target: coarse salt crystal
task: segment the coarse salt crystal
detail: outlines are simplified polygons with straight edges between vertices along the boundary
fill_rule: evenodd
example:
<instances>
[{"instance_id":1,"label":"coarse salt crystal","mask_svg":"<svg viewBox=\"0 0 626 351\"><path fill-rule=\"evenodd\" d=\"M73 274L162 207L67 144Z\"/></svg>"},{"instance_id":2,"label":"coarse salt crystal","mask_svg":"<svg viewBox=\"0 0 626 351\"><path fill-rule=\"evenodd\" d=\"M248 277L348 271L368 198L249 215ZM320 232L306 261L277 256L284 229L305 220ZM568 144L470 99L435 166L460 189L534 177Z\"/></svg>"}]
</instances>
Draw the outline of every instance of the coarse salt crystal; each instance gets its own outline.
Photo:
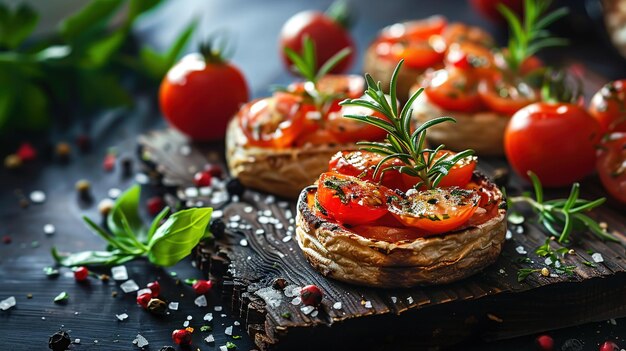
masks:
<instances>
[{"instance_id":1,"label":"coarse salt crystal","mask_svg":"<svg viewBox=\"0 0 626 351\"><path fill-rule=\"evenodd\" d=\"M557 260L557 261L554 262L554 266L557 268L560 268L561 266L561 262Z\"/></svg>"},{"instance_id":2,"label":"coarse salt crystal","mask_svg":"<svg viewBox=\"0 0 626 351\"><path fill-rule=\"evenodd\" d=\"M37 190L33 191L29 195L31 202L36 203L41 203L45 202L46 198L46 194L43 191Z\"/></svg>"},{"instance_id":3,"label":"coarse salt crystal","mask_svg":"<svg viewBox=\"0 0 626 351\"><path fill-rule=\"evenodd\" d=\"M311 317L316 318L319 313L319 311L318 310L314 310L311 314Z\"/></svg>"},{"instance_id":4,"label":"coarse salt crystal","mask_svg":"<svg viewBox=\"0 0 626 351\"><path fill-rule=\"evenodd\" d=\"M112 188L108 190L107 195L112 199L117 199L121 194L121 190L118 188Z\"/></svg>"},{"instance_id":5,"label":"coarse salt crystal","mask_svg":"<svg viewBox=\"0 0 626 351\"><path fill-rule=\"evenodd\" d=\"M255 232L256 235L261 235L265 233L265 230L261 228L262 229L257 229Z\"/></svg>"},{"instance_id":6,"label":"coarse salt crystal","mask_svg":"<svg viewBox=\"0 0 626 351\"><path fill-rule=\"evenodd\" d=\"M213 217L211 218L222 218L223 216L223 211L221 210L215 210L216 211L213 211L211 216Z\"/></svg>"},{"instance_id":7,"label":"coarse salt crystal","mask_svg":"<svg viewBox=\"0 0 626 351\"><path fill-rule=\"evenodd\" d=\"M232 335L233 327L234 326L228 326L230 327L226 327L224 333L226 335L230 335L228 336Z\"/></svg>"},{"instance_id":8,"label":"coarse salt crystal","mask_svg":"<svg viewBox=\"0 0 626 351\"><path fill-rule=\"evenodd\" d=\"M205 338L204 341L207 343L214 343L215 341L213 334L211 334Z\"/></svg>"},{"instance_id":9,"label":"coarse salt crystal","mask_svg":"<svg viewBox=\"0 0 626 351\"><path fill-rule=\"evenodd\" d=\"M191 147L188 145L182 145L179 150L180 154L184 156L188 156L191 152Z\"/></svg>"},{"instance_id":10,"label":"coarse salt crystal","mask_svg":"<svg viewBox=\"0 0 626 351\"><path fill-rule=\"evenodd\" d=\"M142 173L137 173L135 176L135 181L140 184L145 184L149 183L149 178L146 174Z\"/></svg>"},{"instance_id":11,"label":"coarse salt crystal","mask_svg":"<svg viewBox=\"0 0 626 351\"><path fill-rule=\"evenodd\" d=\"M290 211L289 209L285 211L285 218L289 219L293 217L293 215L291 211L291 209Z\"/></svg>"},{"instance_id":12,"label":"coarse salt crystal","mask_svg":"<svg viewBox=\"0 0 626 351\"><path fill-rule=\"evenodd\" d=\"M516 249L517 253L523 255L527 254L527 252L523 246L517 246Z\"/></svg>"},{"instance_id":13,"label":"coarse salt crystal","mask_svg":"<svg viewBox=\"0 0 626 351\"><path fill-rule=\"evenodd\" d=\"M296 298L292 299L291 303L294 305L299 305L302 301L300 297L294 297Z\"/></svg>"},{"instance_id":14,"label":"coarse salt crystal","mask_svg":"<svg viewBox=\"0 0 626 351\"><path fill-rule=\"evenodd\" d=\"M334 308L332 309L336 309L338 310L342 309L342 302L335 302L332 307Z\"/></svg>"},{"instance_id":15,"label":"coarse salt crystal","mask_svg":"<svg viewBox=\"0 0 626 351\"><path fill-rule=\"evenodd\" d=\"M265 202L267 204L271 204L275 202L275 197L272 195L270 195L266 197Z\"/></svg>"},{"instance_id":16,"label":"coarse salt crystal","mask_svg":"<svg viewBox=\"0 0 626 351\"><path fill-rule=\"evenodd\" d=\"M239 245L246 247L244 246L248 246L248 241L244 238L245 239L241 239L239 243L241 244Z\"/></svg>"},{"instance_id":17,"label":"coarse salt crystal","mask_svg":"<svg viewBox=\"0 0 626 351\"><path fill-rule=\"evenodd\" d=\"M214 312L215 311L219 312L222 311L223 307L221 306L215 306L214 308Z\"/></svg>"},{"instance_id":18,"label":"coarse salt crystal","mask_svg":"<svg viewBox=\"0 0 626 351\"><path fill-rule=\"evenodd\" d=\"M75 344L80 344L81 340L80 338L76 338L73 342Z\"/></svg>"},{"instance_id":19,"label":"coarse salt crystal","mask_svg":"<svg viewBox=\"0 0 626 351\"><path fill-rule=\"evenodd\" d=\"M213 320L213 314L211 313L206 313L203 318L203 320L208 321L209 321L209 322Z\"/></svg>"},{"instance_id":20,"label":"coarse salt crystal","mask_svg":"<svg viewBox=\"0 0 626 351\"><path fill-rule=\"evenodd\" d=\"M243 209L245 213L252 213L253 211L253 207L249 206L245 206L247 207L243 207L245 208Z\"/></svg>"},{"instance_id":21,"label":"coarse salt crystal","mask_svg":"<svg viewBox=\"0 0 626 351\"><path fill-rule=\"evenodd\" d=\"M187 198L193 198L198 197L199 193L198 189L194 187L189 187L184 190L184 193Z\"/></svg>"},{"instance_id":22,"label":"coarse salt crystal","mask_svg":"<svg viewBox=\"0 0 626 351\"><path fill-rule=\"evenodd\" d=\"M545 264L549 266L550 264L551 266L553 262L551 258L549 257L547 257L544 262L545 262Z\"/></svg>"},{"instance_id":23,"label":"coarse salt crystal","mask_svg":"<svg viewBox=\"0 0 626 351\"><path fill-rule=\"evenodd\" d=\"M413 300L412 296L408 296L410 297L407 297L407 301L410 305L411 304L414 302L414 298Z\"/></svg>"},{"instance_id":24,"label":"coarse salt crystal","mask_svg":"<svg viewBox=\"0 0 626 351\"><path fill-rule=\"evenodd\" d=\"M259 223L264 224L268 224L269 222L269 218L265 216L262 216L258 218Z\"/></svg>"},{"instance_id":25,"label":"coarse salt crystal","mask_svg":"<svg viewBox=\"0 0 626 351\"><path fill-rule=\"evenodd\" d=\"M393 296L392 295L391 299L394 304L397 303L397 297Z\"/></svg>"},{"instance_id":26,"label":"coarse salt crystal","mask_svg":"<svg viewBox=\"0 0 626 351\"><path fill-rule=\"evenodd\" d=\"M275 224L275 229L280 230L284 228L284 225L281 223L279 222Z\"/></svg>"},{"instance_id":27,"label":"coarse salt crystal","mask_svg":"<svg viewBox=\"0 0 626 351\"><path fill-rule=\"evenodd\" d=\"M16 304L16 300L14 296L11 296L1 301L0 302L0 310L7 310L10 308L15 306Z\"/></svg>"},{"instance_id":28,"label":"coarse salt crystal","mask_svg":"<svg viewBox=\"0 0 626 351\"><path fill-rule=\"evenodd\" d=\"M122 266L115 266L111 268L111 274L114 280L126 280L128 279L128 275L127 270L125 266L121 265Z\"/></svg>"},{"instance_id":29,"label":"coarse salt crystal","mask_svg":"<svg viewBox=\"0 0 626 351\"><path fill-rule=\"evenodd\" d=\"M183 326L185 328L189 326L190 322L188 321L184 321Z\"/></svg>"},{"instance_id":30,"label":"coarse salt crystal","mask_svg":"<svg viewBox=\"0 0 626 351\"><path fill-rule=\"evenodd\" d=\"M371 301L367 300L369 301L365 301L364 306L364 307L369 309L372 308L372 305Z\"/></svg>"},{"instance_id":31,"label":"coarse salt crystal","mask_svg":"<svg viewBox=\"0 0 626 351\"><path fill-rule=\"evenodd\" d=\"M306 315L310 314L315 308L315 307L308 305L301 307L301 311Z\"/></svg>"},{"instance_id":32,"label":"coarse salt crystal","mask_svg":"<svg viewBox=\"0 0 626 351\"><path fill-rule=\"evenodd\" d=\"M220 351L228 351L228 350L227 346L223 345L221 346L220 347Z\"/></svg>"},{"instance_id":33,"label":"coarse salt crystal","mask_svg":"<svg viewBox=\"0 0 626 351\"><path fill-rule=\"evenodd\" d=\"M55 226L52 224L45 224L43 228L44 233L48 235L51 235L55 233Z\"/></svg>"},{"instance_id":34,"label":"coarse salt crystal","mask_svg":"<svg viewBox=\"0 0 626 351\"><path fill-rule=\"evenodd\" d=\"M592 258L594 262L599 263L604 262L603 256L599 253L595 252L597 253L593 253L591 257Z\"/></svg>"},{"instance_id":35,"label":"coarse salt crystal","mask_svg":"<svg viewBox=\"0 0 626 351\"><path fill-rule=\"evenodd\" d=\"M301 288L300 286L294 285L289 285L284 288L284 292L285 296L290 297L294 297L300 294Z\"/></svg>"},{"instance_id":36,"label":"coarse salt crystal","mask_svg":"<svg viewBox=\"0 0 626 351\"><path fill-rule=\"evenodd\" d=\"M228 316L225 314L220 314L220 317L224 318Z\"/></svg>"},{"instance_id":37,"label":"coarse salt crystal","mask_svg":"<svg viewBox=\"0 0 626 351\"><path fill-rule=\"evenodd\" d=\"M203 307L207 306L207 300L205 296L203 295L199 295L194 301L195 305L199 307Z\"/></svg>"},{"instance_id":38,"label":"coarse salt crystal","mask_svg":"<svg viewBox=\"0 0 626 351\"><path fill-rule=\"evenodd\" d=\"M120 314L116 314L116 318L120 321L122 321L128 318L128 314L127 313L124 313Z\"/></svg>"},{"instance_id":39,"label":"coarse salt crystal","mask_svg":"<svg viewBox=\"0 0 626 351\"><path fill-rule=\"evenodd\" d=\"M234 215L230 217L230 221L237 222L241 220L241 216L239 215Z\"/></svg>"},{"instance_id":40,"label":"coarse salt crystal","mask_svg":"<svg viewBox=\"0 0 626 351\"><path fill-rule=\"evenodd\" d=\"M139 286L131 279L121 284L120 287L125 293L135 292L135 291L139 290Z\"/></svg>"},{"instance_id":41,"label":"coarse salt crystal","mask_svg":"<svg viewBox=\"0 0 626 351\"><path fill-rule=\"evenodd\" d=\"M510 240L512 237L512 232L509 230L507 230L505 235L505 239L508 240Z\"/></svg>"},{"instance_id":42,"label":"coarse salt crystal","mask_svg":"<svg viewBox=\"0 0 626 351\"><path fill-rule=\"evenodd\" d=\"M242 324L240 322L236 321L233 322L234 326L239 326Z\"/></svg>"},{"instance_id":43,"label":"coarse salt crystal","mask_svg":"<svg viewBox=\"0 0 626 351\"><path fill-rule=\"evenodd\" d=\"M179 304L178 302L171 302L168 304L168 308L171 310L178 310Z\"/></svg>"},{"instance_id":44,"label":"coarse salt crystal","mask_svg":"<svg viewBox=\"0 0 626 351\"><path fill-rule=\"evenodd\" d=\"M148 345L149 345L149 343L147 339L141 335L139 334L138 333L136 337L133 341L133 345L134 343L137 347L142 348Z\"/></svg>"},{"instance_id":45,"label":"coarse salt crystal","mask_svg":"<svg viewBox=\"0 0 626 351\"><path fill-rule=\"evenodd\" d=\"M193 318L193 316L189 315L185 318L188 320L192 320Z\"/></svg>"},{"instance_id":46,"label":"coarse salt crystal","mask_svg":"<svg viewBox=\"0 0 626 351\"><path fill-rule=\"evenodd\" d=\"M286 236L281 240L286 243L287 242L289 242L292 238L292 236Z\"/></svg>"}]
</instances>

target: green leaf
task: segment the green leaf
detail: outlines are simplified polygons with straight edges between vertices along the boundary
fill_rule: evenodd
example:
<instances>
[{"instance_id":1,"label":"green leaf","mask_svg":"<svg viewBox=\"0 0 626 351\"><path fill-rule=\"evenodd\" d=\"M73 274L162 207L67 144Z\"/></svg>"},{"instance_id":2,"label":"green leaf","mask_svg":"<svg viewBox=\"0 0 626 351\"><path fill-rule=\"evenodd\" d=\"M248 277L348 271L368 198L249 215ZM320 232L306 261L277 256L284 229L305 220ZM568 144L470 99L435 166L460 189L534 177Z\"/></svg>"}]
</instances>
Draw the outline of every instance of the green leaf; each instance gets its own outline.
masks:
<instances>
[{"instance_id":1,"label":"green leaf","mask_svg":"<svg viewBox=\"0 0 626 351\"><path fill-rule=\"evenodd\" d=\"M17 127L21 130L42 130L46 128L50 122L48 114L48 98L47 96L40 86L30 82L26 82L23 86L20 87L18 99L17 103L19 106L14 105L14 109L10 118L14 120ZM20 109L15 110L16 106Z\"/></svg>"},{"instance_id":2,"label":"green leaf","mask_svg":"<svg viewBox=\"0 0 626 351\"><path fill-rule=\"evenodd\" d=\"M131 260L137 257L136 255L132 255L126 254L118 250L110 251L86 251L70 254L61 254L57 251L56 247L52 247L51 252L52 255L57 264L68 267L81 266L83 265L88 266L108 266L114 264L120 264Z\"/></svg>"},{"instance_id":3,"label":"green leaf","mask_svg":"<svg viewBox=\"0 0 626 351\"><path fill-rule=\"evenodd\" d=\"M85 57L82 60L81 65L91 68L98 68L109 62L112 56L119 50L127 36L126 30L117 30L112 34L98 40L91 42L87 48L85 53Z\"/></svg>"},{"instance_id":4,"label":"green leaf","mask_svg":"<svg viewBox=\"0 0 626 351\"><path fill-rule=\"evenodd\" d=\"M14 49L20 46L29 36L36 27L39 17L39 16L26 2L21 2L12 14L8 6L4 4L0 4L0 47L4 46L10 49Z\"/></svg>"},{"instance_id":5,"label":"green leaf","mask_svg":"<svg viewBox=\"0 0 626 351\"><path fill-rule=\"evenodd\" d=\"M543 203L543 189L541 183L539 179L535 173L531 171L528 171L527 174L529 177L532 183L534 189L536 201L540 204Z\"/></svg>"},{"instance_id":6,"label":"green leaf","mask_svg":"<svg viewBox=\"0 0 626 351\"><path fill-rule=\"evenodd\" d=\"M121 250L125 252L134 252L135 249L125 241L121 240L118 240L107 233L90 219L84 215L82 218L90 229L101 237L108 243L110 247Z\"/></svg>"},{"instance_id":7,"label":"green leaf","mask_svg":"<svg viewBox=\"0 0 626 351\"><path fill-rule=\"evenodd\" d=\"M507 220L511 223L517 225L519 225L523 223L525 219L520 213L516 212L509 212L507 215Z\"/></svg>"},{"instance_id":8,"label":"green leaf","mask_svg":"<svg viewBox=\"0 0 626 351\"><path fill-rule=\"evenodd\" d=\"M67 292L63 291L55 297L53 301L56 303L59 303L67 301L69 299L69 295Z\"/></svg>"},{"instance_id":9,"label":"green leaf","mask_svg":"<svg viewBox=\"0 0 626 351\"><path fill-rule=\"evenodd\" d=\"M123 221L126 220L129 228L140 241L144 240L146 234L144 225L139 213L139 205L141 190L140 185L134 185L119 196L107 218L107 226L114 236L122 237L127 235L125 226Z\"/></svg>"},{"instance_id":10,"label":"green leaf","mask_svg":"<svg viewBox=\"0 0 626 351\"><path fill-rule=\"evenodd\" d=\"M101 70L80 70L79 75L79 86L80 100L86 109L99 110L105 107L112 107L129 106L132 102L130 95L121 84L119 77L110 72L104 72Z\"/></svg>"},{"instance_id":11,"label":"green leaf","mask_svg":"<svg viewBox=\"0 0 626 351\"><path fill-rule=\"evenodd\" d=\"M191 251L206 234L207 229L212 213L212 208L194 208L177 212L170 216L166 222L158 228L149 243L148 259L154 264L160 266L170 266L175 264L188 255Z\"/></svg>"},{"instance_id":12,"label":"green leaf","mask_svg":"<svg viewBox=\"0 0 626 351\"><path fill-rule=\"evenodd\" d=\"M167 51L165 55L165 61L167 68L159 78L159 79L163 77L168 69L172 67L178 58L179 58L187 44L191 38L198 24L198 20L194 20L180 33Z\"/></svg>"},{"instance_id":13,"label":"green leaf","mask_svg":"<svg viewBox=\"0 0 626 351\"><path fill-rule=\"evenodd\" d=\"M161 222L170 211L170 209L167 205L166 207L162 209L160 213L154 218L148 231L147 234L146 242L150 242L151 239L154 234L158 228Z\"/></svg>"},{"instance_id":14,"label":"green leaf","mask_svg":"<svg viewBox=\"0 0 626 351\"><path fill-rule=\"evenodd\" d=\"M2 89L0 92L0 132L9 121L10 117L10 113L13 106L13 102L15 98L15 91L11 89Z\"/></svg>"},{"instance_id":15,"label":"green leaf","mask_svg":"<svg viewBox=\"0 0 626 351\"><path fill-rule=\"evenodd\" d=\"M89 32L94 28L103 25L115 12L124 1L125 0L93 0L77 12L71 15L62 21L59 28L60 33L66 40L73 41L84 34Z\"/></svg>"},{"instance_id":16,"label":"green leaf","mask_svg":"<svg viewBox=\"0 0 626 351\"><path fill-rule=\"evenodd\" d=\"M316 76L316 81L320 79L329 73L334 67L348 56L351 52L350 48L346 47L338 52L325 62L320 68Z\"/></svg>"}]
</instances>

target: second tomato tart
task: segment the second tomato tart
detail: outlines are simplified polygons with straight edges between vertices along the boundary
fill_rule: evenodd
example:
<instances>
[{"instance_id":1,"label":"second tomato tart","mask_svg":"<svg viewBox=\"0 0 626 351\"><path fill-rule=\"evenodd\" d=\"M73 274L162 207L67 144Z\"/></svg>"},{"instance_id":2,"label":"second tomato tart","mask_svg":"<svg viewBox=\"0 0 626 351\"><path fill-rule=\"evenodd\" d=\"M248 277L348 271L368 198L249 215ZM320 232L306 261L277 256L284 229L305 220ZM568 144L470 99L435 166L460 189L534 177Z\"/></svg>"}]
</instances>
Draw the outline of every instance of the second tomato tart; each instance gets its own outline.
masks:
<instances>
[{"instance_id":1,"label":"second tomato tart","mask_svg":"<svg viewBox=\"0 0 626 351\"><path fill-rule=\"evenodd\" d=\"M315 62L307 62L306 58L315 56L304 53L302 57L290 52L306 81L294 83L283 89L274 92L272 96L254 100L242 106L228 126L226 138L226 153L227 163L232 175L239 178L244 185L285 197L296 198L302 188L312 183L318 175L326 169L328 159L339 150L356 149L355 142L361 140L380 140L385 137L385 132L371 125L359 121L342 118L343 114L367 114L379 118L385 118L377 112L360 106L341 107L339 102L347 98L356 98L362 95L364 84L363 77L351 75L330 75L326 73L347 53L343 51L334 57L316 73ZM306 41L305 50L312 50L312 42Z\"/></svg>"},{"instance_id":2,"label":"second tomato tart","mask_svg":"<svg viewBox=\"0 0 626 351\"><path fill-rule=\"evenodd\" d=\"M366 74L368 85L366 94L377 98L345 100L342 105L364 106L380 112L387 118L383 123L366 116L345 116L375 125L388 133L384 142L361 142L362 150L338 152L330 161L328 171L320 175L316 183L302 191L297 203L296 234L298 243L308 261L325 276L354 284L386 288L449 283L472 275L494 262L499 255L506 234L505 201L497 186L475 171L476 161L471 150L456 152L445 150L443 145L433 149L425 148L426 131L433 126L455 120L449 117L437 118L412 130L409 107L400 108L394 101L395 91L391 89L391 103L387 100L377 84ZM400 63L392 76L392 87L397 82ZM410 97L409 101L415 101L423 90L419 90Z\"/></svg>"}]
</instances>

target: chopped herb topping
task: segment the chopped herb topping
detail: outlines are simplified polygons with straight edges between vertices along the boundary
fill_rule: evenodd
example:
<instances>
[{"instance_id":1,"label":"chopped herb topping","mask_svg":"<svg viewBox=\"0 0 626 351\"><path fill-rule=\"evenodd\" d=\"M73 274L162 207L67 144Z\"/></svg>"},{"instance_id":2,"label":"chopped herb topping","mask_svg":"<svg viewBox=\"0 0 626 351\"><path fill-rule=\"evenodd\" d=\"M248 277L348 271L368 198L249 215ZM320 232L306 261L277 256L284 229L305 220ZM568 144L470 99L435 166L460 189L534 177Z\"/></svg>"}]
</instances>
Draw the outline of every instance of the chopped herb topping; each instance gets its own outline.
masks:
<instances>
[{"instance_id":1,"label":"chopped herb topping","mask_svg":"<svg viewBox=\"0 0 626 351\"><path fill-rule=\"evenodd\" d=\"M346 186L349 182L347 181L343 181L336 178L329 178L331 179L327 179L323 182L324 186L335 191L336 196L338 196L340 200L343 204L347 204L348 203L348 199L345 193L342 188L342 186Z\"/></svg>"}]
</instances>

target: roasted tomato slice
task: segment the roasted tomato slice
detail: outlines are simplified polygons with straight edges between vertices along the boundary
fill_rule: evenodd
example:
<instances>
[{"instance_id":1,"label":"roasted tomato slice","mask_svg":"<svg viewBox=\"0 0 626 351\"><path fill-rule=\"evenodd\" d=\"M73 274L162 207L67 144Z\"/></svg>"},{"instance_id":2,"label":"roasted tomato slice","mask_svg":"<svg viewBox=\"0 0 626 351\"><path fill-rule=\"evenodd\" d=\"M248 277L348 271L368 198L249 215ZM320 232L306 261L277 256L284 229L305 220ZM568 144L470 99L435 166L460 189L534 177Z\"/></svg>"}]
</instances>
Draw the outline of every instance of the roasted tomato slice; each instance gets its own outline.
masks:
<instances>
[{"instance_id":1,"label":"roasted tomato slice","mask_svg":"<svg viewBox=\"0 0 626 351\"><path fill-rule=\"evenodd\" d=\"M348 118L345 118L344 115L368 115L382 119L385 119L382 114L366 107L358 106L342 106L340 110L329 112L325 122L325 126L336 139L343 143L353 142L365 140L372 141L382 140L386 135L386 131L372 125Z\"/></svg>"},{"instance_id":2,"label":"roasted tomato slice","mask_svg":"<svg viewBox=\"0 0 626 351\"><path fill-rule=\"evenodd\" d=\"M322 174L318 181L318 187L316 195L316 200L321 208L320 211L327 216L332 218L341 223L353 225L361 224L371 222L383 216L388 213L386 201L390 190L383 186L376 185L358 178L337 173L328 172Z\"/></svg>"},{"instance_id":3,"label":"roasted tomato slice","mask_svg":"<svg viewBox=\"0 0 626 351\"><path fill-rule=\"evenodd\" d=\"M380 39L385 40L396 40L400 39L411 40L428 40L431 36L441 34L447 24L447 20L442 16L435 15L421 20L417 20L394 24L383 29L380 36Z\"/></svg>"},{"instance_id":4,"label":"roasted tomato slice","mask_svg":"<svg viewBox=\"0 0 626 351\"><path fill-rule=\"evenodd\" d=\"M497 70L494 60L494 56L491 50L481 45L470 42L466 42L464 43L454 43L450 45L446 54L445 61L446 65L451 65L457 68L468 70L473 70L479 77L490 77L494 75Z\"/></svg>"},{"instance_id":5,"label":"roasted tomato slice","mask_svg":"<svg viewBox=\"0 0 626 351\"><path fill-rule=\"evenodd\" d=\"M603 133L612 132L626 132L626 79L622 79L611 82L602 87L593 97L589 107L589 111L593 117L597 119L601 126Z\"/></svg>"},{"instance_id":6,"label":"roasted tomato slice","mask_svg":"<svg viewBox=\"0 0 626 351\"><path fill-rule=\"evenodd\" d=\"M401 222L406 226L413 227L424 230L430 234L438 234L448 232L460 227L470 219L478 207L481 197L476 191L454 187L447 188L438 188L422 191L409 191L407 195L403 198L399 196L391 197L389 211Z\"/></svg>"},{"instance_id":7,"label":"roasted tomato slice","mask_svg":"<svg viewBox=\"0 0 626 351\"><path fill-rule=\"evenodd\" d=\"M253 101L243 106L238 113L239 123L247 139L249 144L256 146L282 148L291 146L300 133L305 129L307 114L311 112L316 112L314 106L305 102L303 97L295 94L279 92L273 95L272 97Z\"/></svg>"},{"instance_id":8,"label":"roasted tomato slice","mask_svg":"<svg viewBox=\"0 0 626 351\"><path fill-rule=\"evenodd\" d=\"M442 36L446 43L450 44L455 43L462 43L469 42L478 44L487 47L493 47L495 42L492 36L486 31L479 27L458 23L451 23L442 31Z\"/></svg>"},{"instance_id":9,"label":"roasted tomato slice","mask_svg":"<svg viewBox=\"0 0 626 351\"><path fill-rule=\"evenodd\" d=\"M416 69L425 69L436 65L442 62L445 54L445 44L438 36L434 36L429 40L402 40L394 42L388 41L380 41L376 44L375 48L376 54L381 58L396 62L403 58L406 66Z\"/></svg>"},{"instance_id":10,"label":"roasted tomato slice","mask_svg":"<svg viewBox=\"0 0 626 351\"><path fill-rule=\"evenodd\" d=\"M328 95L336 95L339 101L346 98L350 98L352 99L360 97L365 89L365 82L363 77L358 75L345 75L329 74L318 80L316 89L321 93ZM289 84L286 91L298 94L304 94L309 87L306 86L311 84L310 88L313 88L313 83L300 81Z\"/></svg>"},{"instance_id":11,"label":"roasted tomato slice","mask_svg":"<svg viewBox=\"0 0 626 351\"><path fill-rule=\"evenodd\" d=\"M374 171L378 163L382 160L383 156L373 153L365 151L341 151L334 155L329 162L329 171L333 171L339 173L356 177L373 182L379 182L383 185L391 189L404 189L404 185L402 176L398 171L392 170L385 172L382 176L382 182L380 173L374 179ZM399 160L388 160L384 166L403 165Z\"/></svg>"},{"instance_id":12,"label":"roasted tomato slice","mask_svg":"<svg viewBox=\"0 0 626 351\"><path fill-rule=\"evenodd\" d=\"M465 187L470 182L473 173L476 167L476 157L467 157L457 162L441 180L438 186L441 187L451 187L449 186ZM404 183L405 189L413 188L422 179L404 174L402 176ZM435 161L443 157L449 157L453 156L457 153L449 150L440 150L435 156Z\"/></svg>"},{"instance_id":13,"label":"roasted tomato slice","mask_svg":"<svg viewBox=\"0 0 626 351\"><path fill-rule=\"evenodd\" d=\"M480 97L477 91L478 80L476 75L469 71L454 67L449 67L446 69L442 69L434 72L427 77L423 84L425 87L425 94L432 103L442 108L450 111L471 112L475 112L484 108Z\"/></svg>"},{"instance_id":14,"label":"roasted tomato slice","mask_svg":"<svg viewBox=\"0 0 626 351\"><path fill-rule=\"evenodd\" d=\"M598 155L597 168L598 174L603 185L607 192L616 199L626 204L626 133L620 133L616 132L611 134L603 141Z\"/></svg>"},{"instance_id":15,"label":"roasted tomato slice","mask_svg":"<svg viewBox=\"0 0 626 351\"><path fill-rule=\"evenodd\" d=\"M522 108L530 104L539 100L540 96L539 92L527 83L523 81L509 82L505 80L496 78L497 79L485 79L480 82L478 90L483 103L491 110L503 115L510 116Z\"/></svg>"}]
</instances>

